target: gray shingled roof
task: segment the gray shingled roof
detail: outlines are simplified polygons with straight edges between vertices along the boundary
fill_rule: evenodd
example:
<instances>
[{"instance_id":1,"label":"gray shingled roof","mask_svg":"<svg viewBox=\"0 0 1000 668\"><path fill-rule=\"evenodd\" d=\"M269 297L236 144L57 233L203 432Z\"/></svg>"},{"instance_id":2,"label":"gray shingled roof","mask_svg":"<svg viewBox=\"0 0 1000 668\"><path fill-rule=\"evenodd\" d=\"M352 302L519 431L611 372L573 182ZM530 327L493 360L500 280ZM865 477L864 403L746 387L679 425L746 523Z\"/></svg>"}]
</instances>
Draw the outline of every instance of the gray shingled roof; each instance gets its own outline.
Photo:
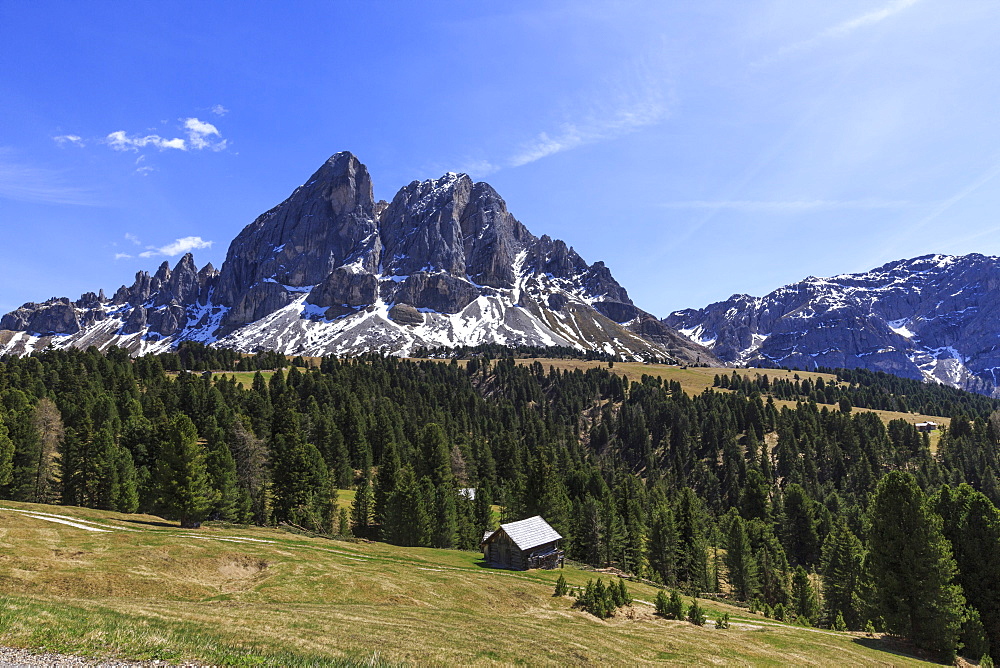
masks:
<instances>
[{"instance_id":1,"label":"gray shingled roof","mask_svg":"<svg viewBox=\"0 0 1000 668\"><path fill-rule=\"evenodd\" d=\"M540 516L535 516L524 520L505 524L500 527L522 551L528 550L534 547L563 538Z\"/></svg>"}]
</instances>

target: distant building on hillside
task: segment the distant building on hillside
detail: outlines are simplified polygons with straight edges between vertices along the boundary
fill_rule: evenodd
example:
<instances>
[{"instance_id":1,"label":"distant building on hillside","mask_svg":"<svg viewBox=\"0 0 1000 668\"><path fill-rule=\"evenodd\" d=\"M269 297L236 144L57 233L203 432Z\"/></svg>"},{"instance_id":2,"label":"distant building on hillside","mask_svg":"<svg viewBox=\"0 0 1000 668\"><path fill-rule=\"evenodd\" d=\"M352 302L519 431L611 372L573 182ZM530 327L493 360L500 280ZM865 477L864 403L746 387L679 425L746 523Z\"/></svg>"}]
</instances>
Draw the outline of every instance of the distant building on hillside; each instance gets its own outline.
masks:
<instances>
[{"instance_id":1,"label":"distant building on hillside","mask_svg":"<svg viewBox=\"0 0 1000 668\"><path fill-rule=\"evenodd\" d=\"M939 425L937 423L930 421L925 422L921 422L915 424L916 429L920 432L929 432L934 431L939 429Z\"/></svg>"},{"instance_id":2,"label":"distant building on hillside","mask_svg":"<svg viewBox=\"0 0 1000 668\"><path fill-rule=\"evenodd\" d=\"M537 568L557 568L563 565L564 553L559 544L562 538L542 517L536 516L527 519L502 525L496 530L485 535L482 542L485 562L495 567L522 570Z\"/></svg>"}]
</instances>

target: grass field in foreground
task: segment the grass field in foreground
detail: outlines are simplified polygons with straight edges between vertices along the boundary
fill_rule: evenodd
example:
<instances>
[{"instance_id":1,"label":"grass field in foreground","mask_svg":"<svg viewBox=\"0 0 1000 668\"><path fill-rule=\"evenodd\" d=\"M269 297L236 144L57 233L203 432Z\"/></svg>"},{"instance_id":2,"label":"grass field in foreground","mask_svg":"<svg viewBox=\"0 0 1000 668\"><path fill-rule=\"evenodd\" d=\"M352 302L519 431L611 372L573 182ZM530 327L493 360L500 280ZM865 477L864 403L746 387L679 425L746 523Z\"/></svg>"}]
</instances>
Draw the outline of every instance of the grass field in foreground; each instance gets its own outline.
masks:
<instances>
[{"instance_id":1,"label":"grass field in foreground","mask_svg":"<svg viewBox=\"0 0 1000 668\"><path fill-rule=\"evenodd\" d=\"M733 614L733 629L723 630L656 618L642 601L654 600L656 589L633 582L628 586L637 603L607 622L571 608L571 599L551 597L557 571L518 573L484 568L478 553L310 538L273 529L214 525L187 531L154 517L117 514L86 509L1 502L0 507L0 644L101 657L201 661L227 665L337 665L371 661L410 664L630 664L653 663L749 665L918 665L921 661L896 651L887 641L774 623L735 607L705 602L711 618L723 609ZM595 574L569 567L562 571L571 585L582 585ZM60 519L103 532L51 521Z\"/></svg>"}]
</instances>

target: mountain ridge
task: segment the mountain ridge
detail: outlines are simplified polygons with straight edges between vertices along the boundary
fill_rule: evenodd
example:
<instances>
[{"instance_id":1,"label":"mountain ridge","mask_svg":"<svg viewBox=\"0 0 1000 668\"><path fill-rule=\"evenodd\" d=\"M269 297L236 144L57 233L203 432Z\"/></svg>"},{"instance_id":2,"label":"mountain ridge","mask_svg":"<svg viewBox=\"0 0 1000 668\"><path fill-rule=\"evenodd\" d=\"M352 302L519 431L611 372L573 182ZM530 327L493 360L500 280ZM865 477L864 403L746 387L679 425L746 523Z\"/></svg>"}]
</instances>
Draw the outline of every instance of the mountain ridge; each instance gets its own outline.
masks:
<instances>
[{"instance_id":1,"label":"mountain ridge","mask_svg":"<svg viewBox=\"0 0 1000 668\"><path fill-rule=\"evenodd\" d=\"M350 354L373 351L404 355L417 348L498 343L569 346L644 360L673 359L686 363L719 363L714 356L636 306L602 261L588 264L565 242L532 235L507 209L505 202L489 184L473 181L468 175L449 173L440 178L412 182L400 189L391 202L375 201L368 169L350 152L336 153L283 201L257 217L234 238L220 271L209 265L199 270L188 254L172 268L165 261L153 275L140 270L131 286L121 286L110 300L102 292L23 305L0 319L0 354L25 354L46 345L79 347L119 345L136 354L161 351L188 340L253 352L263 349L305 355Z\"/></svg>"},{"instance_id":2,"label":"mountain ridge","mask_svg":"<svg viewBox=\"0 0 1000 668\"><path fill-rule=\"evenodd\" d=\"M738 294L702 308L676 311L663 320L692 340L708 347L728 365L865 368L949 385L997 396L1000 383L1000 329L1000 258L973 253L961 256L934 254L889 262L868 272L849 273L826 278L809 277L777 289L762 297Z\"/></svg>"}]
</instances>

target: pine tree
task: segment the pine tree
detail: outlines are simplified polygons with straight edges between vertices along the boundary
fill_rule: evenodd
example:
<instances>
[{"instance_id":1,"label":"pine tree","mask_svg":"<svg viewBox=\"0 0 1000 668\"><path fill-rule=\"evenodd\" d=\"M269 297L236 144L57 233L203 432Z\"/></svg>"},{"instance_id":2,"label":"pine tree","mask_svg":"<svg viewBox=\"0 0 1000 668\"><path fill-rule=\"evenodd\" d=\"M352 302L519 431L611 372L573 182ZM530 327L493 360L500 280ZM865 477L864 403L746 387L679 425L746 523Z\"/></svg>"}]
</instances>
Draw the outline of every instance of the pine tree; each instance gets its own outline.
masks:
<instances>
[{"instance_id":1,"label":"pine tree","mask_svg":"<svg viewBox=\"0 0 1000 668\"><path fill-rule=\"evenodd\" d=\"M860 540L851 532L846 523L840 521L824 542L822 579L823 583L824 603L827 620L839 617L844 623L846 629L860 630L863 622L863 609L862 588L864 556Z\"/></svg>"},{"instance_id":2,"label":"pine tree","mask_svg":"<svg viewBox=\"0 0 1000 668\"><path fill-rule=\"evenodd\" d=\"M677 584L678 552L678 534L672 509L664 502L654 510L648 545L648 560L650 567L659 577L661 582L666 585L673 586Z\"/></svg>"},{"instance_id":3,"label":"pine tree","mask_svg":"<svg viewBox=\"0 0 1000 668\"><path fill-rule=\"evenodd\" d=\"M965 483L954 489L945 484L932 501L933 508L943 519L943 531L952 546L958 569L958 582L962 587L969 605L980 619L991 648L1000 650L1000 512L986 496Z\"/></svg>"},{"instance_id":4,"label":"pine tree","mask_svg":"<svg viewBox=\"0 0 1000 668\"><path fill-rule=\"evenodd\" d=\"M266 443L253 434L250 418L239 416L226 427L226 438L235 463L240 495L240 521L251 522L260 525L265 524L268 516L267 497L266 493L268 478L267 460L268 456Z\"/></svg>"},{"instance_id":5,"label":"pine tree","mask_svg":"<svg viewBox=\"0 0 1000 668\"><path fill-rule=\"evenodd\" d=\"M14 445L10 438L6 425L4 421L2 411L0 411L0 491L4 490L13 481L13 465Z\"/></svg>"},{"instance_id":6,"label":"pine tree","mask_svg":"<svg viewBox=\"0 0 1000 668\"><path fill-rule=\"evenodd\" d=\"M373 514L374 499L370 469L364 469L361 483L357 486L351 512L353 535L367 537Z\"/></svg>"},{"instance_id":7,"label":"pine tree","mask_svg":"<svg viewBox=\"0 0 1000 668\"><path fill-rule=\"evenodd\" d=\"M554 597L560 597L565 595L568 591L568 586L564 577L560 572L559 578L557 580L554 591Z\"/></svg>"},{"instance_id":8,"label":"pine tree","mask_svg":"<svg viewBox=\"0 0 1000 668\"><path fill-rule=\"evenodd\" d=\"M238 480L235 460L225 440L225 431L218 427L214 427L209 433L206 461L206 465L216 499L210 514L213 518L229 521L235 521L238 517L238 507L239 501Z\"/></svg>"},{"instance_id":9,"label":"pine tree","mask_svg":"<svg viewBox=\"0 0 1000 668\"><path fill-rule=\"evenodd\" d=\"M806 571L802 566L797 566L793 577L792 592L792 600L796 615L801 619L808 620L809 625L816 625L819 617L819 605L815 590Z\"/></svg>"},{"instance_id":10,"label":"pine tree","mask_svg":"<svg viewBox=\"0 0 1000 668\"><path fill-rule=\"evenodd\" d=\"M685 618L685 607L683 601L678 591L674 590L671 593L667 608L667 617L678 620Z\"/></svg>"},{"instance_id":11,"label":"pine tree","mask_svg":"<svg viewBox=\"0 0 1000 668\"><path fill-rule=\"evenodd\" d=\"M167 441L162 449L156 467L156 478L158 482L163 507L167 517L180 520L182 528L196 528L208 513L214 499L205 463L205 452L198 442L198 433L192 421L185 415L178 415L170 423L166 432Z\"/></svg>"},{"instance_id":12,"label":"pine tree","mask_svg":"<svg viewBox=\"0 0 1000 668\"><path fill-rule=\"evenodd\" d=\"M758 589L757 566L743 519L739 515L733 514L731 518L725 561L729 576L729 583L736 598L742 601L748 601L752 599Z\"/></svg>"},{"instance_id":13,"label":"pine tree","mask_svg":"<svg viewBox=\"0 0 1000 668\"><path fill-rule=\"evenodd\" d=\"M949 655L954 654L959 637L965 601L960 587L954 583L956 568L950 546L941 531L941 518L931 511L912 474L893 471L879 481L868 515L870 526L870 542L869 565L876 592L875 610L885 621L887 630L908 637L919 647Z\"/></svg>"},{"instance_id":14,"label":"pine tree","mask_svg":"<svg viewBox=\"0 0 1000 668\"><path fill-rule=\"evenodd\" d=\"M664 590L659 590L654 600L655 615L665 617L669 616L668 610L669 600Z\"/></svg>"},{"instance_id":15,"label":"pine tree","mask_svg":"<svg viewBox=\"0 0 1000 668\"><path fill-rule=\"evenodd\" d=\"M694 598L691 605L688 609L687 614L687 619L689 622L698 626L704 626L707 620L707 618L702 608L698 603L698 599Z\"/></svg>"},{"instance_id":16,"label":"pine tree","mask_svg":"<svg viewBox=\"0 0 1000 668\"><path fill-rule=\"evenodd\" d=\"M394 442L390 440L384 444L382 458L375 481L374 498L374 511L375 523L381 526L385 526L388 510L388 506L395 489L396 475L400 465L397 449Z\"/></svg>"},{"instance_id":17,"label":"pine tree","mask_svg":"<svg viewBox=\"0 0 1000 668\"><path fill-rule=\"evenodd\" d=\"M792 483L786 488L784 498L785 528L785 545L792 565L809 565L815 563L819 556L819 539L816 527L816 518L814 504L800 485Z\"/></svg>"}]
</instances>

